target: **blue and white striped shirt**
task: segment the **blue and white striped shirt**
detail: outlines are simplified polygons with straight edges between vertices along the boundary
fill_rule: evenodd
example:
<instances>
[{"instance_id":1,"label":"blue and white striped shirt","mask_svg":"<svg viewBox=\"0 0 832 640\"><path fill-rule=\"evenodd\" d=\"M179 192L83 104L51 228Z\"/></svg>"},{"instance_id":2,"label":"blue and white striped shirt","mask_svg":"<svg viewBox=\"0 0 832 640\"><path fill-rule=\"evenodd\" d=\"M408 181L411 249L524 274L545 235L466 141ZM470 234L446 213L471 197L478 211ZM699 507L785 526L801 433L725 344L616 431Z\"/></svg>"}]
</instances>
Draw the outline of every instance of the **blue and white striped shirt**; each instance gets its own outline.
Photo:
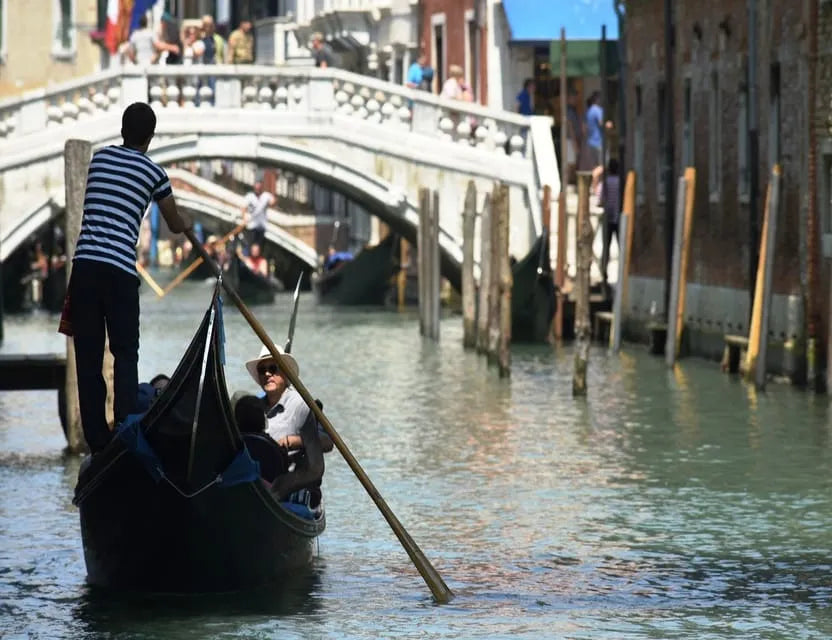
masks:
<instances>
[{"instance_id":1,"label":"blue and white striped shirt","mask_svg":"<svg viewBox=\"0 0 832 640\"><path fill-rule=\"evenodd\" d=\"M111 264L138 277L136 269L136 248L142 218L151 200L159 201L173 192L166 172L143 153L127 147L110 145L94 153L88 171L81 229L73 260L83 259Z\"/></svg>"}]
</instances>

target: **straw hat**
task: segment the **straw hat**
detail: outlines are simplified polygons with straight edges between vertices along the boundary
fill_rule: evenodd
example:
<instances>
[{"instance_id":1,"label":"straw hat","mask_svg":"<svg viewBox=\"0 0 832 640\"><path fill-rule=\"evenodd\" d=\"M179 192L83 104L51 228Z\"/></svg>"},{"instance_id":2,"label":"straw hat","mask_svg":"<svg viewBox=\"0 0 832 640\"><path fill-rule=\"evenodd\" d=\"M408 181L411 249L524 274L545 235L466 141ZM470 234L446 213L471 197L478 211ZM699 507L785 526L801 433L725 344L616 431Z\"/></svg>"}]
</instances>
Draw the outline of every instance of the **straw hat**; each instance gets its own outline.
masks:
<instances>
[{"instance_id":1,"label":"straw hat","mask_svg":"<svg viewBox=\"0 0 832 640\"><path fill-rule=\"evenodd\" d=\"M260 387L260 377L257 371L257 367L260 362L267 361L275 361L267 347L263 346L260 351L258 357L246 363L246 368L253 379ZM299 374L299 367L297 362L291 354L287 354L278 346L276 346L277 351L281 356L284 363L291 371L296 378Z\"/></svg>"}]
</instances>

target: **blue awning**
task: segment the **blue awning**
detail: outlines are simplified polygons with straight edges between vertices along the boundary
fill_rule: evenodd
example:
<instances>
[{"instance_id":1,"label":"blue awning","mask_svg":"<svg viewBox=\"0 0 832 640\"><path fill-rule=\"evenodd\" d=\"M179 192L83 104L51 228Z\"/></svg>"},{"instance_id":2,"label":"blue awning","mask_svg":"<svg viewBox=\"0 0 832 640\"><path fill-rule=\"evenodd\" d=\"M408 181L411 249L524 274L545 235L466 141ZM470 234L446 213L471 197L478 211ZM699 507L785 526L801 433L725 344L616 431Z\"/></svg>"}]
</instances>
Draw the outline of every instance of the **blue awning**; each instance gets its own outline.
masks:
<instances>
[{"instance_id":1,"label":"blue awning","mask_svg":"<svg viewBox=\"0 0 832 640\"><path fill-rule=\"evenodd\" d=\"M511 32L511 42L534 41L548 42L560 39L561 26L566 29L566 39L571 40L601 40L601 26L606 24L606 38L615 41L618 37L618 17L614 8L615 0L501 0Z\"/></svg>"}]
</instances>

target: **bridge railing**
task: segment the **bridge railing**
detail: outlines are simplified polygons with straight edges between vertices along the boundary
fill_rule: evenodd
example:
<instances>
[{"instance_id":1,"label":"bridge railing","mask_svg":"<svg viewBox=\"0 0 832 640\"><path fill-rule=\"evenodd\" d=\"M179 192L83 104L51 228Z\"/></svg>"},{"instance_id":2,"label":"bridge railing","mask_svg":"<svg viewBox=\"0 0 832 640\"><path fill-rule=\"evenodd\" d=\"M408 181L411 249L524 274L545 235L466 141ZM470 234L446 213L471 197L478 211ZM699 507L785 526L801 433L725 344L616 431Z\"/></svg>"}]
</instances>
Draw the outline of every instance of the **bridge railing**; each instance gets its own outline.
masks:
<instances>
[{"instance_id":1,"label":"bridge railing","mask_svg":"<svg viewBox=\"0 0 832 640\"><path fill-rule=\"evenodd\" d=\"M116 112L135 100L149 101L156 110L179 109L257 109L279 111L341 114L355 120L408 131L498 154L508 154L515 157L530 157L529 133L531 120L524 116L471 103L440 98L429 93L337 69L256 66L208 65L171 65L110 71L27 93L21 97L0 102L0 141L54 127L68 126L97 114Z\"/></svg>"}]
</instances>

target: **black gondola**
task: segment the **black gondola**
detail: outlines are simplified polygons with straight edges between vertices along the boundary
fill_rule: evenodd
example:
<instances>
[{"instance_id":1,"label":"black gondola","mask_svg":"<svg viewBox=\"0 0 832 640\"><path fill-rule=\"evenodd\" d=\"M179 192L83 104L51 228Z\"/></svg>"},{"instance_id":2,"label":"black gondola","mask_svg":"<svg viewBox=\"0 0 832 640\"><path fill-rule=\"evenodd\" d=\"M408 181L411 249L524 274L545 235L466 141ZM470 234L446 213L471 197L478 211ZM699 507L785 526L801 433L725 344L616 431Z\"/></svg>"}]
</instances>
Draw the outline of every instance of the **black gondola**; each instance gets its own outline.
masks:
<instances>
[{"instance_id":1,"label":"black gondola","mask_svg":"<svg viewBox=\"0 0 832 640\"><path fill-rule=\"evenodd\" d=\"M226 275L244 302L255 305L262 304L269 304L274 301L276 292L282 289L281 283L273 278L259 274L252 270L236 253L232 253L228 272Z\"/></svg>"},{"instance_id":2,"label":"black gondola","mask_svg":"<svg viewBox=\"0 0 832 640\"><path fill-rule=\"evenodd\" d=\"M79 506L84 553L90 584L138 591L188 592L226 591L287 582L312 560L314 540L325 528L322 504L314 509L284 501L295 489L316 485L323 473L323 459L313 413L302 429L305 453L293 472L278 473L276 444L263 434L241 434L233 416L223 374L222 314L216 290L211 305L170 381L143 416L133 416L120 426L110 445L82 465L73 501Z\"/></svg>"},{"instance_id":3,"label":"black gondola","mask_svg":"<svg viewBox=\"0 0 832 640\"><path fill-rule=\"evenodd\" d=\"M339 305L383 305L387 297L394 271L392 253L395 244L394 234L390 233L376 246L363 249L352 259L328 271L321 271L314 274L312 284L319 303Z\"/></svg>"},{"instance_id":4,"label":"black gondola","mask_svg":"<svg viewBox=\"0 0 832 640\"><path fill-rule=\"evenodd\" d=\"M549 257L549 247L548 228L544 226L544 231L538 238L526 256L512 266L513 283L511 304L512 310L512 342L545 342L549 338L556 305L555 288Z\"/></svg>"}]
</instances>

